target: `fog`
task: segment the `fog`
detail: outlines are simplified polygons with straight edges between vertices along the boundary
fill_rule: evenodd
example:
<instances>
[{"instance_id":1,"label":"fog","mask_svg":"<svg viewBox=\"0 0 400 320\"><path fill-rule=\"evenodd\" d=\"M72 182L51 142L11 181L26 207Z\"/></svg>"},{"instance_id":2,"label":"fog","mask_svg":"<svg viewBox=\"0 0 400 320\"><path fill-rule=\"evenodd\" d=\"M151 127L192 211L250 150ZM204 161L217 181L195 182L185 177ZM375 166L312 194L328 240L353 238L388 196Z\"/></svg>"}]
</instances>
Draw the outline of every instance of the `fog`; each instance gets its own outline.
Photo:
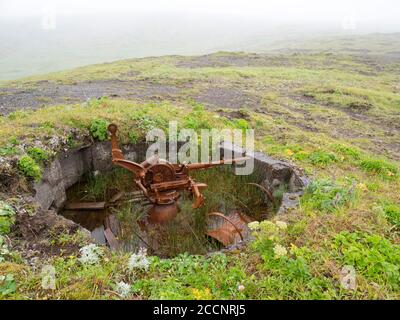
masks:
<instances>
[{"instance_id":1,"label":"fog","mask_svg":"<svg viewBox=\"0 0 400 320\"><path fill-rule=\"evenodd\" d=\"M52 8L60 15L74 16L83 14L122 13L155 12L167 14L172 13L195 13L199 14L210 13L226 16L231 15L261 17L265 19L290 22L307 21L322 21L340 19L345 15L351 14L364 21L379 21L386 24L398 20L398 0L392 0L328 0L324 1L318 0L201 0L149 0L143 1L121 0L30 0L2 0L0 4L0 15L9 17L38 16L42 15L45 8Z\"/></svg>"},{"instance_id":2,"label":"fog","mask_svg":"<svg viewBox=\"0 0 400 320\"><path fill-rule=\"evenodd\" d=\"M275 0L271 1L253 0L148 0L144 1L104 0L91 1L65 0L52 1L34 0L0 0L0 79L11 79L34 74L60 70L87 64L110 61L126 58L179 54L190 55L208 53L222 50L267 51L270 45L277 41L287 41L324 36L400 31L400 4L394 0L319 1L315 0Z\"/></svg>"}]
</instances>

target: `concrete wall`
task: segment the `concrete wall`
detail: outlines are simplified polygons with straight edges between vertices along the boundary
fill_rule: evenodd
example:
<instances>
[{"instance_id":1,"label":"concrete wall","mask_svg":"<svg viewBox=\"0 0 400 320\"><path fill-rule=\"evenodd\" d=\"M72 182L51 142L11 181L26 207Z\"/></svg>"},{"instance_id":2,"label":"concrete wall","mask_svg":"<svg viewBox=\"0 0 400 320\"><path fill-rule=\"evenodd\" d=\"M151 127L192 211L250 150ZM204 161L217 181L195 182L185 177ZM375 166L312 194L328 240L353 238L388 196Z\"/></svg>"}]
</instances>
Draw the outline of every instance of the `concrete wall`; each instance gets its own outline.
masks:
<instances>
[{"instance_id":1,"label":"concrete wall","mask_svg":"<svg viewBox=\"0 0 400 320\"><path fill-rule=\"evenodd\" d=\"M111 159L111 146L110 142L98 142L88 147L69 151L61 155L52 162L44 171L41 182L34 185L36 193L35 200L44 210L53 209L58 211L62 208L66 200L66 190L79 181L86 174L96 171L104 172L110 170L113 166ZM294 165L288 162L272 158L259 152L245 154L254 159L254 166L256 171L262 175L262 184L273 192L283 184L288 187L288 192L283 195L282 204L279 210L279 214L283 213L297 206L302 191L308 183L308 179L302 171ZM145 160L148 144L144 143L123 146L122 150L126 159L137 162L141 162ZM243 154L244 150L235 146L225 144L221 144L221 155L224 149L228 152L235 153L236 156Z\"/></svg>"},{"instance_id":2,"label":"concrete wall","mask_svg":"<svg viewBox=\"0 0 400 320\"><path fill-rule=\"evenodd\" d=\"M58 210L62 208L66 200L66 190L79 181L85 174L96 171L104 172L110 170L113 165L111 161L111 146L110 142L99 142L87 147L69 151L61 155L52 162L44 171L41 182L35 183L34 187L35 191L35 201L39 203L40 207L45 210L52 208ZM134 145L123 146L122 149L126 159L137 162L144 161L147 145L143 143Z\"/></svg>"}]
</instances>

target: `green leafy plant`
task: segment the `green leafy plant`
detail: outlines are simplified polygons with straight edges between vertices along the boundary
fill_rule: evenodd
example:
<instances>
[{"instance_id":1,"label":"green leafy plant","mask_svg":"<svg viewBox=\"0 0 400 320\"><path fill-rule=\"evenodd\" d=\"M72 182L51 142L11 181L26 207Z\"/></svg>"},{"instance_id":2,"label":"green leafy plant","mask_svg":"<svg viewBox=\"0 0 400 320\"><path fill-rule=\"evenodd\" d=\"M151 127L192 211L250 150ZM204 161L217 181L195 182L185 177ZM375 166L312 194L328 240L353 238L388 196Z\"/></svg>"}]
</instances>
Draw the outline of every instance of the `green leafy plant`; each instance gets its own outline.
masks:
<instances>
[{"instance_id":1,"label":"green leafy plant","mask_svg":"<svg viewBox=\"0 0 400 320\"><path fill-rule=\"evenodd\" d=\"M0 296L6 296L15 292L16 290L16 284L14 278L12 274L8 274L6 275L0 275Z\"/></svg>"},{"instance_id":2,"label":"green leafy plant","mask_svg":"<svg viewBox=\"0 0 400 320\"><path fill-rule=\"evenodd\" d=\"M5 234L9 232L11 227L15 221L15 212L13 208L10 205L3 201L0 201L0 234Z\"/></svg>"},{"instance_id":3,"label":"green leafy plant","mask_svg":"<svg viewBox=\"0 0 400 320\"><path fill-rule=\"evenodd\" d=\"M305 297L322 298L328 298L332 296L329 291L323 292L322 288L332 288L332 283L327 279L313 275L310 266L318 257L313 251L306 247L299 248L292 244L291 248L285 248L287 229L286 223L279 221L274 222L265 220L261 222L253 222L248 225L253 231L252 234L254 238L252 242L252 247L259 252L263 260L262 268L259 270L268 271L268 275L269 281L261 280L259 285L268 287L267 291L278 292L280 296L291 296L293 292L298 290L299 294Z\"/></svg>"},{"instance_id":4,"label":"green leafy plant","mask_svg":"<svg viewBox=\"0 0 400 320\"><path fill-rule=\"evenodd\" d=\"M250 126L248 122L244 119L236 119L234 122L234 126L238 129L240 129L244 131L251 128L250 127Z\"/></svg>"},{"instance_id":5,"label":"green leafy plant","mask_svg":"<svg viewBox=\"0 0 400 320\"><path fill-rule=\"evenodd\" d=\"M205 112L204 106L200 104L195 104L193 108L192 112L187 115L184 120L184 127L196 130L205 129L211 129L211 125L207 116Z\"/></svg>"},{"instance_id":6,"label":"green leafy plant","mask_svg":"<svg viewBox=\"0 0 400 320\"><path fill-rule=\"evenodd\" d=\"M362 232L353 232L343 231L334 237L334 246L338 253L337 258L344 264L353 266L356 270L369 279L378 283L383 283L388 284L395 289L400 288L400 247L392 243L388 240L377 234L370 234Z\"/></svg>"},{"instance_id":7,"label":"green leafy plant","mask_svg":"<svg viewBox=\"0 0 400 320\"><path fill-rule=\"evenodd\" d=\"M147 114L148 111L145 109L138 113L131 115L131 119L135 121L137 129L142 132L146 133L150 130L155 128L166 129L168 126L168 122L164 117L160 115L154 116Z\"/></svg>"},{"instance_id":8,"label":"green leafy plant","mask_svg":"<svg viewBox=\"0 0 400 320\"><path fill-rule=\"evenodd\" d=\"M129 142L134 144L138 142L138 136L136 132L132 131L131 130L128 134Z\"/></svg>"},{"instance_id":9,"label":"green leafy plant","mask_svg":"<svg viewBox=\"0 0 400 320\"><path fill-rule=\"evenodd\" d=\"M107 139L108 135L107 130L108 124L106 120L100 119L96 119L92 121L90 127L90 132L94 139L98 139L99 141L103 141Z\"/></svg>"},{"instance_id":10,"label":"green leafy plant","mask_svg":"<svg viewBox=\"0 0 400 320\"><path fill-rule=\"evenodd\" d=\"M70 245L76 245L83 246L87 244L88 239L87 235L83 231L79 230L73 233L69 233L65 232L60 233L56 230L51 230L50 229L49 234L52 239L50 244L56 244L61 246Z\"/></svg>"},{"instance_id":11,"label":"green leafy plant","mask_svg":"<svg viewBox=\"0 0 400 320\"><path fill-rule=\"evenodd\" d=\"M253 248L259 251L265 260L286 256L287 252L286 248L280 245L286 233L287 226L285 222L279 221L275 223L268 220L264 220L260 222L257 221L249 223L249 227L252 231L252 235L254 239L252 243Z\"/></svg>"},{"instance_id":12,"label":"green leafy plant","mask_svg":"<svg viewBox=\"0 0 400 320\"><path fill-rule=\"evenodd\" d=\"M27 150L27 154L38 163L43 163L50 158L47 151L42 149L38 147L32 147Z\"/></svg>"},{"instance_id":13,"label":"green leafy plant","mask_svg":"<svg viewBox=\"0 0 400 320\"><path fill-rule=\"evenodd\" d=\"M322 179L313 181L307 186L306 191L304 195L301 199L302 205L308 207L315 209L323 210L331 212L346 204L355 199L355 192L354 183L352 186L348 187L340 185L328 179Z\"/></svg>"},{"instance_id":14,"label":"green leafy plant","mask_svg":"<svg viewBox=\"0 0 400 320\"><path fill-rule=\"evenodd\" d=\"M28 155L24 155L19 159L18 163L18 167L21 172L26 176L32 178L36 181L40 181L41 176L42 172L41 169L34 159L33 159Z\"/></svg>"},{"instance_id":15,"label":"green leafy plant","mask_svg":"<svg viewBox=\"0 0 400 320\"><path fill-rule=\"evenodd\" d=\"M72 149L73 148L78 144L73 135L68 135L67 140L67 142L66 140L68 146Z\"/></svg>"}]
</instances>

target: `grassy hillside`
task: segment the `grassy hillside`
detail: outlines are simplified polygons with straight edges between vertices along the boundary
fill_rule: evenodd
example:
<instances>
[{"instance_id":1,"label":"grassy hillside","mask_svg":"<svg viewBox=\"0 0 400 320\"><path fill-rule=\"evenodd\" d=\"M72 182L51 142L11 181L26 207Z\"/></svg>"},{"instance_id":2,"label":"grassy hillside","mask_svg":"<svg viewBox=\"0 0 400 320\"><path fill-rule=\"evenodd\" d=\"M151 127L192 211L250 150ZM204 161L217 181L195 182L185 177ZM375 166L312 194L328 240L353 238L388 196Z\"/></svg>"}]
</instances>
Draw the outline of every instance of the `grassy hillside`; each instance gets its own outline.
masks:
<instances>
[{"instance_id":1,"label":"grassy hillside","mask_svg":"<svg viewBox=\"0 0 400 320\"><path fill-rule=\"evenodd\" d=\"M1 210L2 226L12 225L1 229L0 276L0 298L122 298L117 289L117 283L123 281L131 286L127 298L144 299L152 298L193 299L200 298L279 299L400 299L400 236L400 69L399 60L372 56L325 53L288 53L263 55L221 52L212 55L195 57L174 56L128 60L92 66L4 83L0 90L0 100L5 108L0 121ZM296 211L272 219L286 221L287 229L266 223L255 231L255 240L244 250L206 257L202 256L181 255L173 259L148 258L148 269L128 269L129 255L103 250L101 263L88 266L80 262L78 251L48 255L35 265L31 262L34 255L42 256L41 252L24 252L17 227L12 227L13 218L28 212L33 216L36 211L20 194L29 194L29 186L35 178L39 179L42 168L59 150L74 147L84 142L96 120L119 123L124 142L141 139L148 128L155 125L163 127L171 119L198 130L204 127L251 127L255 129L257 149L279 158L287 159L304 168L312 180ZM80 234L50 233L41 243L47 248L81 247L85 243ZM40 264L49 263L55 266L57 274L57 291L41 290ZM346 290L339 284L343 266L354 267L358 283L354 290ZM277 243L286 249L277 253ZM85 94L75 93L86 87Z\"/></svg>"},{"instance_id":2,"label":"grassy hillside","mask_svg":"<svg viewBox=\"0 0 400 320\"><path fill-rule=\"evenodd\" d=\"M317 36L311 39L305 40L294 39L289 44L288 40L274 43L267 49L271 51L279 50L284 51L321 52L327 52L358 55L386 56L388 57L399 58L400 40L400 33L394 33L389 34L381 33L375 33L376 34L331 36L327 37Z\"/></svg>"}]
</instances>

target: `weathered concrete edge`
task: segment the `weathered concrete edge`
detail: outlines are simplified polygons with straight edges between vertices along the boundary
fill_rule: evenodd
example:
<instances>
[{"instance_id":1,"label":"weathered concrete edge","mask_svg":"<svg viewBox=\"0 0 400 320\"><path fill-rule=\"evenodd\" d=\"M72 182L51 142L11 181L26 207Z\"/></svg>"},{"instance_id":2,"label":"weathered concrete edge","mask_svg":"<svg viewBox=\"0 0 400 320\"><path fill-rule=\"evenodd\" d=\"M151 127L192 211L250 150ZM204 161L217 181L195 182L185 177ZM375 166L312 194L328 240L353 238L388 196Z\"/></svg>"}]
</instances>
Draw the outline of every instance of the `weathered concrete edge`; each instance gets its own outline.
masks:
<instances>
[{"instance_id":1,"label":"weathered concrete edge","mask_svg":"<svg viewBox=\"0 0 400 320\"><path fill-rule=\"evenodd\" d=\"M265 175L261 178L264 180L267 187L271 186L274 187L275 179L283 181L286 180L290 189L282 195L282 203L276 215L281 215L286 213L299 207L300 197L303 193L305 187L309 184L309 180L303 171L294 164L287 161L275 159L261 152L254 152L248 151L229 142L223 142L220 146L221 155L224 152L231 154L235 157L239 157L245 154L245 155L254 159L254 167Z\"/></svg>"}]
</instances>

